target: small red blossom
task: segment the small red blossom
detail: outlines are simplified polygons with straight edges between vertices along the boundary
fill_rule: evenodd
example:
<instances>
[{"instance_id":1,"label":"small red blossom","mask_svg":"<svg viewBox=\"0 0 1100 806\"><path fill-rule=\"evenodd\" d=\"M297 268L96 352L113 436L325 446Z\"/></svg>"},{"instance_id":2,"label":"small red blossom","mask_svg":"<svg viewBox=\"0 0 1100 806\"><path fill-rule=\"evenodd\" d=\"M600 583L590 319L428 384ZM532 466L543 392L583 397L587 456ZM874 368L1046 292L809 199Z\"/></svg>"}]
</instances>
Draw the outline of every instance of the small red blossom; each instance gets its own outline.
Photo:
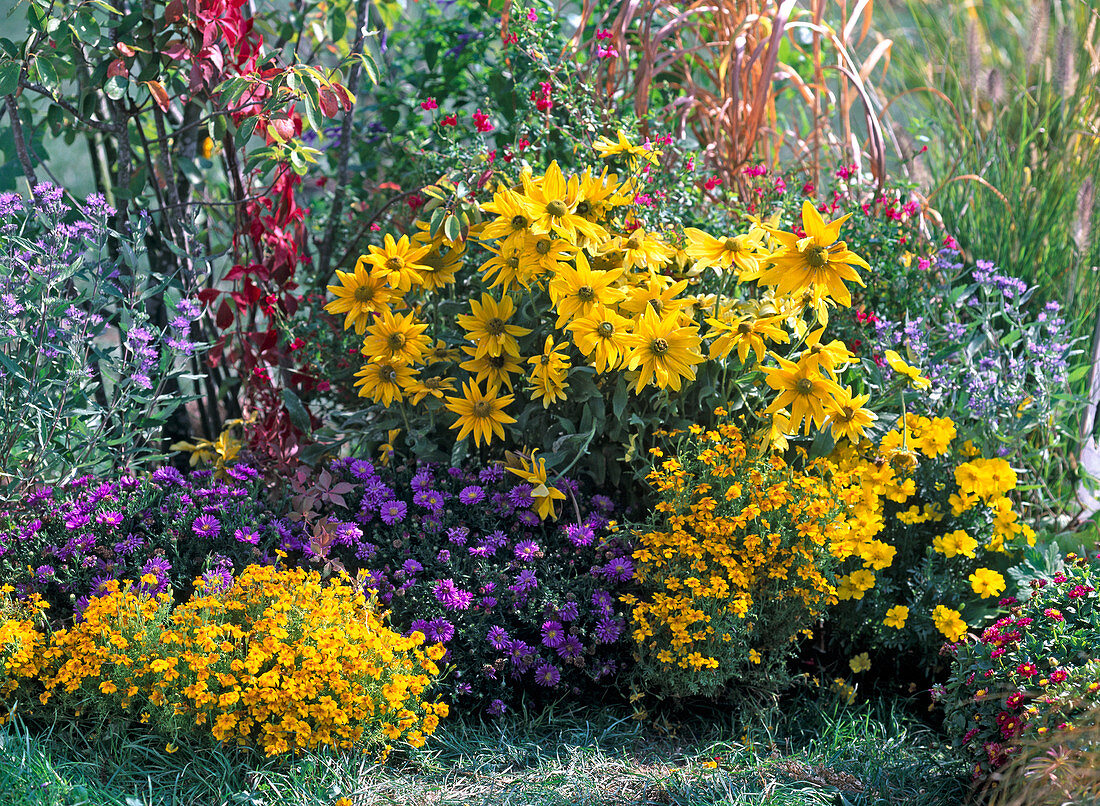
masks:
<instances>
[{"instance_id":1,"label":"small red blossom","mask_svg":"<svg viewBox=\"0 0 1100 806\"><path fill-rule=\"evenodd\" d=\"M709 191L713 189L722 184L722 180L716 175L707 179L704 183L705 189Z\"/></svg>"},{"instance_id":2,"label":"small red blossom","mask_svg":"<svg viewBox=\"0 0 1100 806\"><path fill-rule=\"evenodd\" d=\"M472 116L475 127L479 132L488 132L493 130L494 128L493 124L489 121L489 117L478 109Z\"/></svg>"},{"instance_id":3,"label":"small red blossom","mask_svg":"<svg viewBox=\"0 0 1100 806\"><path fill-rule=\"evenodd\" d=\"M1066 671L1058 669L1051 672L1049 678L1052 683L1062 683L1067 679L1068 675Z\"/></svg>"},{"instance_id":4,"label":"small red blossom","mask_svg":"<svg viewBox=\"0 0 1100 806\"><path fill-rule=\"evenodd\" d=\"M451 114L445 116L440 122L440 126L457 126L457 114Z\"/></svg>"},{"instance_id":5,"label":"small red blossom","mask_svg":"<svg viewBox=\"0 0 1100 806\"><path fill-rule=\"evenodd\" d=\"M812 196L816 190L815 185L811 182L807 182L802 186L801 191L802 195L808 196Z\"/></svg>"},{"instance_id":6,"label":"small red blossom","mask_svg":"<svg viewBox=\"0 0 1100 806\"><path fill-rule=\"evenodd\" d=\"M424 205L425 201L423 197L418 194L413 194L408 198L407 203L410 209L414 212Z\"/></svg>"},{"instance_id":7,"label":"small red blossom","mask_svg":"<svg viewBox=\"0 0 1100 806\"><path fill-rule=\"evenodd\" d=\"M420 103L421 108L426 111L434 110L438 108L438 104L433 97L430 97Z\"/></svg>"},{"instance_id":8,"label":"small red blossom","mask_svg":"<svg viewBox=\"0 0 1100 806\"><path fill-rule=\"evenodd\" d=\"M1016 671L1025 677L1029 678L1038 674L1038 670L1034 663L1023 663L1018 666Z\"/></svg>"}]
</instances>

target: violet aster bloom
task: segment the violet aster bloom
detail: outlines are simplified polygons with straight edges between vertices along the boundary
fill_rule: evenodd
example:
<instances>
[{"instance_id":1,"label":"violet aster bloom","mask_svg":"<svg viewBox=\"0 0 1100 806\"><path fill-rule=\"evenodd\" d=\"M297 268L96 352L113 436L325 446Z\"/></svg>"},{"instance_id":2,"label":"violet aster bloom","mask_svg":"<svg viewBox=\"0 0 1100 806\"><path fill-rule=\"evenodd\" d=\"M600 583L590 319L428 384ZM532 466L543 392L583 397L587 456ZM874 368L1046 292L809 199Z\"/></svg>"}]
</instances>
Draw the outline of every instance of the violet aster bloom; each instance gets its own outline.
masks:
<instances>
[{"instance_id":1,"label":"violet aster bloom","mask_svg":"<svg viewBox=\"0 0 1100 806\"><path fill-rule=\"evenodd\" d=\"M573 635L567 635L556 649L557 652L562 659L570 660L578 658L583 654L583 645L578 637Z\"/></svg>"},{"instance_id":2,"label":"violet aster bloom","mask_svg":"<svg viewBox=\"0 0 1100 806\"><path fill-rule=\"evenodd\" d=\"M239 527L234 532L234 538L239 542L257 545L260 538L259 532L255 529L250 527Z\"/></svg>"},{"instance_id":3,"label":"violet aster bloom","mask_svg":"<svg viewBox=\"0 0 1100 806\"><path fill-rule=\"evenodd\" d=\"M446 564L450 563L451 557L449 550L445 549L441 549L437 554L436 558L438 562L442 564Z\"/></svg>"},{"instance_id":4,"label":"violet aster bloom","mask_svg":"<svg viewBox=\"0 0 1100 806\"><path fill-rule=\"evenodd\" d=\"M437 600L449 610L467 610L473 602L473 594L457 587L453 579L436 580L434 588L434 594Z\"/></svg>"},{"instance_id":5,"label":"violet aster bloom","mask_svg":"<svg viewBox=\"0 0 1100 806\"><path fill-rule=\"evenodd\" d=\"M535 527L540 523L540 519L536 513L529 509L525 509L518 512L516 516L520 522L529 527Z\"/></svg>"},{"instance_id":6,"label":"violet aster bloom","mask_svg":"<svg viewBox=\"0 0 1100 806\"><path fill-rule=\"evenodd\" d=\"M561 645L564 638L564 631L561 622L551 620L544 622L541 629L542 635L542 642L546 647L555 648Z\"/></svg>"},{"instance_id":7,"label":"violet aster bloom","mask_svg":"<svg viewBox=\"0 0 1100 806\"><path fill-rule=\"evenodd\" d=\"M402 567L408 574L415 575L423 570L423 566L417 561L413 559L408 559L403 562Z\"/></svg>"},{"instance_id":8,"label":"violet aster bloom","mask_svg":"<svg viewBox=\"0 0 1100 806\"><path fill-rule=\"evenodd\" d=\"M467 505L473 505L479 503L485 499L485 493L482 487L474 485L465 487L460 493L459 498L460 502Z\"/></svg>"},{"instance_id":9,"label":"violet aster bloom","mask_svg":"<svg viewBox=\"0 0 1100 806\"><path fill-rule=\"evenodd\" d=\"M491 484L501 480L505 474L504 468L499 464L492 464L480 470L478 474L479 481L483 484Z\"/></svg>"},{"instance_id":10,"label":"violet aster bloom","mask_svg":"<svg viewBox=\"0 0 1100 806\"><path fill-rule=\"evenodd\" d=\"M121 512L113 511L109 511L98 514L96 519L97 523L109 526L116 526L122 523L123 515Z\"/></svg>"},{"instance_id":11,"label":"violet aster bloom","mask_svg":"<svg viewBox=\"0 0 1100 806\"><path fill-rule=\"evenodd\" d=\"M448 539L450 543L461 546L466 544L468 539L469 529L464 526L456 526L447 530Z\"/></svg>"},{"instance_id":12,"label":"violet aster bloom","mask_svg":"<svg viewBox=\"0 0 1100 806\"><path fill-rule=\"evenodd\" d=\"M573 545L579 547L587 546L591 544L595 536L593 530L587 525L569 524L564 527L566 532L566 536Z\"/></svg>"},{"instance_id":13,"label":"violet aster bloom","mask_svg":"<svg viewBox=\"0 0 1100 806\"><path fill-rule=\"evenodd\" d=\"M479 602L480 607L487 610L492 608L496 606L497 602L497 598L490 596L483 596Z\"/></svg>"},{"instance_id":14,"label":"violet aster bloom","mask_svg":"<svg viewBox=\"0 0 1100 806\"><path fill-rule=\"evenodd\" d=\"M604 618L598 621L595 631L595 635L597 642L606 644L615 642L621 636L622 624L621 620Z\"/></svg>"},{"instance_id":15,"label":"violet aster bloom","mask_svg":"<svg viewBox=\"0 0 1100 806\"><path fill-rule=\"evenodd\" d=\"M192 525L192 530L197 536L211 538L218 535L220 528L220 523L213 515L202 515L195 519Z\"/></svg>"},{"instance_id":16,"label":"violet aster bloom","mask_svg":"<svg viewBox=\"0 0 1100 806\"><path fill-rule=\"evenodd\" d=\"M204 574L202 578L206 585L206 592L211 593L219 593L227 591L232 586L233 578L229 570L223 568L210 571Z\"/></svg>"},{"instance_id":17,"label":"violet aster bloom","mask_svg":"<svg viewBox=\"0 0 1100 806\"><path fill-rule=\"evenodd\" d=\"M490 556L490 554L494 553L494 549L483 544L477 546L468 548L468 552L470 556L485 557Z\"/></svg>"},{"instance_id":18,"label":"violet aster bloom","mask_svg":"<svg viewBox=\"0 0 1100 806\"><path fill-rule=\"evenodd\" d=\"M363 481L375 475L375 470L371 462L364 460L353 460L350 466L350 471L353 476L359 480Z\"/></svg>"},{"instance_id":19,"label":"violet aster bloom","mask_svg":"<svg viewBox=\"0 0 1100 806\"><path fill-rule=\"evenodd\" d=\"M603 575L609 579L624 582L628 581L632 578L634 571L633 564L629 558L625 556L621 556L612 559L602 570Z\"/></svg>"},{"instance_id":20,"label":"violet aster bloom","mask_svg":"<svg viewBox=\"0 0 1100 806\"><path fill-rule=\"evenodd\" d=\"M520 593L538 588L538 581L535 572L530 569L523 569L516 577L513 585L509 587L513 592Z\"/></svg>"},{"instance_id":21,"label":"violet aster bloom","mask_svg":"<svg viewBox=\"0 0 1100 806\"><path fill-rule=\"evenodd\" d=\"M608 592L601 590L597 590L592 595L591 599L593 607L601 613L610 618L613 613L613 600Z\"/></svg>"},{"instance_id":22,"label":"violet aster bloom","mask_svg":"<svg viewBox=\"0 0 1100 806\"><path fill-rule=\"evenodd\" d=\"M407 511L407 505L402 501L391 500L382 504L380 514L383 521L388 525L392 525L401 522L405 519Z\"/></svg>"},{"instance_id":23,"label":"violet aster bloom","mask_svg":"<svg viewBox=\"0 0 1100 806\"><path fill-rule=\"evenodd\" d=\"M430 490L431 485L434 480L432 473L429 469L425 468L418 471L411 480L410 485L414 492L422 492Z\"/></svg>"},{"instance_id":24,"label":"violet aster bloom","mask_svg":"<svg viewBox=\"0 0 1100 806\"><path fill-rule=\"evenodd\" d=\"M507 706L501 699L494 699L486 709L486 713L493 716L499 716L504 714L507 710Z\"/></svg>"},{"instance_id":25,"label":"violet aster bloom","mask_svg":"<svg viewBox=\"0 0 1100 806\"><path fill-rule=\"evenodd\" d=\"M445 643L449 641L454 637L455 629L454 625L446 619L438 618L431 621L428 626L428 630L426 634L427 639L434 643Z\"/></svg>"},{"instance_id":26,"label":"violet aster bloom","mask_svg":"<svg viewBox=\"0 0 1100 806\"><path fill-rule=\"evenodd\" d=\"M496 530L486 536L485 541L486 544L491 546L495 549L501 548L507 545L508 541L507 535L502 530Z\"/></svg>"},{"instance_id":27,"label":"violet aster bloom","mask_svg":"<svg viewBox=\"0 0 1100 806\"><path fill-rule=\"evenodd\" d=\"M591 500L592 504L598 508L607 512L610 512L614 510L614 505L611 499L606 496L598 494L593 496Z\"/></svg>"},{"instance_id":28,"label":"violet aster bloom","mask_svg":"<svg viewBox=\"0 0 1100 806\"><path fill-rule=\"evenodd\" d=\"M566 603L559 609L558 614L560 618L563 622L573 621L577 619L579 614L579 608L577 603L571 601Z\"/></svg>"},{"instance_id":29,"label":"violet aster bloom","mask_svg":"<svg viewBox=\"0 0 1100 806\"><path fill-rule=\"evenodd\" d=\"M487 633L487 641L494 650L501 651L509 647L511 639L508 633L503 627L494 625Z\"/></svg>"},{"instance_id":30,"label":"violet aster bloom","mask_svg":"<svg viewBox=\"0 0 1100 806\"><path fill-rule=\"evenodd\" d=\"M515 557L523 561L529 561L535 558L540 551L540 547L534 540L527 540L517 544L514 550Z\"/></svg>"},{"instance_id":31,"label":"violet aster bloom","mask_svg":"<svg viewBox=\"0 0 1100 806\"><path fill-rule=\"evenodd\" d=\"M559 683L561 676L559 670L552 664L543 662L536 670L535 675L536 682L543 686L550 688L554 687Z\"/></svg>"},{"instance_id":32,"label":"violet aster bloom","mask_svg":"<svg viewBox=\"0 0 1100 806\"><path fill-rule=\"evenodd\" d=\"M529 667L530 659L533 654L533 649L523 641L519 639L512 640L508 647L508 653L511 664L522 669Z\"/></svg>"},{"instance_id":33,"label":"violet aster bloom","mask_svg":"<svg viewBox=\"0 0 1100 806\"><path fill-rule=\"evenodd\" d=\"M516 508L521 508L529 506L533 501L531 494L533 488L530 484L524 483L515 485L508 493L507 496L509 503Z\"/></svg>"},{"instance_id":34,"label":"violet aster bloom","mask_svg":"<svg viewBox=\"0 0 1100 806\"><path fill-rule=\"evenodd\" d=\"M435 490L425 490L415 494L414 499L414 503L426 509L433 514L439 515L443 510L444 506L444 499L443 494Z\"/></svg>"},{"instance_id":35,"label":"violet aster bloom","mask_svg":"<svg viewBox=\"0 0 1100 806\"><path fill-rule=\"evenodd\" d=\"M144 540L138 535L131 533L123 540L114 545L115 551L119 554L125 556L133 553L145 545Z\"/></svg>"}]
</instances>

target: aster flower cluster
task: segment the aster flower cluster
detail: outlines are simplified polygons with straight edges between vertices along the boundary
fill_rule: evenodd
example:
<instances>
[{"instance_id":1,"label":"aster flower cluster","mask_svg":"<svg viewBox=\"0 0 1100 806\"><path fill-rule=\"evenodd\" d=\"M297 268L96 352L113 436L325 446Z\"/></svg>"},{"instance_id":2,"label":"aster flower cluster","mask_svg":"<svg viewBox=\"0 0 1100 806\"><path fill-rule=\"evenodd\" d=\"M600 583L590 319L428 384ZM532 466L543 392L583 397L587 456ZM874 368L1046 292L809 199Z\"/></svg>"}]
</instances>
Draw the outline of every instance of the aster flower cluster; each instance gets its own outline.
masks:
<instances>
[{"instance_id":1,"label":"aster flower cluster","mask_svg":"<svg viewBox=\"0 0 1100 806\"><path fill-rule=\"evenodd\" d=\"M975 777L984 777L1005 766L1023 747L1060 744L1072 748L1089 739L1075 732L1082 719L1100 704L1100 578L1100 554L1091 558L1067 555L1065 568L1051 576L1032 580L1029 598L1023 603L1010 596L1000 600L1002 615L983 631L979 640L956 646L950 679L939 694L945 707L945 721L955 746L974 764Z\"/></svg>"},{"instance_id":2,"label":"aster flower cluster","mask_svg":"<svg viewBox=\"0 0 1100 806\"><path fill-rule=\"evenodd\" d=\"M971 282L954 294L949 304L937 306L933 315L913 317L903 322L869 317L867 323L876 357L890 350L901 351L931 382L930 390L917 405L924 405L929 412L950 416L987 446L1015 438L1048 419L1067 383L1072 345L1069 330L1058 303L1051 301L1040 307L1030 303L1034 293L1022 280L999 273L991 262L978 260L969 275ZM953 244L938 251L937 270L946 274L966 273Z\"/></svg>"},{"instance_id":3,"label":"aster flower cluster","mask_svg":"<svg viewBox=\"0 0 1100 806\"><path fill-rule=\"evenodd\" d=\"M83 611L90 599L103 594L114 580L156 579L155 584L144 584L148 592L187 595L195 578L203 576L211 590L230 586L234 573L250 563L266 564L272 559L264 549L277 539L273 515L262 502L257 472L244 463L230 467L227 481L215 480L208 470L185 475L172 467L161 468L145 479L129 474L107 478L82 477L64 485L39 487L0 517L0 573L20 597L38 594L50 605L49 616L62 622Z\"/></svg>"},{"instance_id":4,"label":"aster flower cluster","mask_svg":"<svg viewBox=\"0 0 1100 806\"><path fill-rule=\"evenodd\" d=\"M606 496L587 496L577 483L564 477L555 483L573 499L559 523L540 519L531 485L496 465L467 470L423 464L386 469L361 459L340 459L325 468L332 486L341 485L343 504L318 505L303 517L275 521L280 549L304 563L337 563L353 574L361 572L383 606L390 609L392 624L408 633L419 632L449 649L442 663L455 668L444 684L463 707L479 704L490 714L503 714L522 695L576 693L598 681L609 683L617 669L627 626L617 593L632 581L634 565L621 536L607 528L616 506ZM323 519L332 541L317 541L314 525Z\"/></svg>"},{"instance_id":5,"label":"aster flower cluster","mask_svg":"<svg viewBox=\"0 0 1100 806\"><path fill-rule=\"evenodd\" d=\"M81 470L107 464L128 465L152 451L158 427L189 394L181 362L201 348L190 340L192 325L201 312L199 306L177 290L167 291L144 264L142 226L126 232L112 229L109 222L116 212L97 194L75 210L65 202L63 189L39 184L32 206L13 194L0 195L0 334L6 360L0 370L0 466L13 473L15 483L68 478ZM164 325L151 321L146 311L155 308L168 312ZM167 395L168 380L183 385Z\"/></svg>"}]
</instances>

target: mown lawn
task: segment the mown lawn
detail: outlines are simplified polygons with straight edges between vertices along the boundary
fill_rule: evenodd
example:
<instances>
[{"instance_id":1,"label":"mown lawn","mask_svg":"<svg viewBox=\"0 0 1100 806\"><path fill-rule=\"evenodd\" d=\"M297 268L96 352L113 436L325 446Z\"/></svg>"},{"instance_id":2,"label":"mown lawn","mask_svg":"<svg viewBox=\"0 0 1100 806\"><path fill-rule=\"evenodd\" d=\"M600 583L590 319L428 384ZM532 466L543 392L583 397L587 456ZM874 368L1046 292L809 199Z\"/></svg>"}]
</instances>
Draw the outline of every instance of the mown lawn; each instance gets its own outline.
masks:
<instances>
[{"instance_id":1,"label":"mown lawn","mask_svg":"<svg viewBox=\"0 0 1100 806\"><path fill-rule=\"evenodd\" d=\"M823 806L894 804L938 806L963 802L967 792L966 772L948 756L943 740L901 703L881 700L851 706L801 697L787 704L781 717L746 731L719 709L639 723L623 706L550 708L538 713L516 714L491 722L451 719L427 749L379 764L367 757L326 752L304 754L293 762L266 760L259 756L184 746L165 754L163 741L69 726L43 734L17 721L0 732L0 793L11 806L107 804L122 806L247 804L251 806L330 806L345 798L354 806L385 804L438 806L598 804L605 806L632 804Z\"/></svg>"}]
</instances>

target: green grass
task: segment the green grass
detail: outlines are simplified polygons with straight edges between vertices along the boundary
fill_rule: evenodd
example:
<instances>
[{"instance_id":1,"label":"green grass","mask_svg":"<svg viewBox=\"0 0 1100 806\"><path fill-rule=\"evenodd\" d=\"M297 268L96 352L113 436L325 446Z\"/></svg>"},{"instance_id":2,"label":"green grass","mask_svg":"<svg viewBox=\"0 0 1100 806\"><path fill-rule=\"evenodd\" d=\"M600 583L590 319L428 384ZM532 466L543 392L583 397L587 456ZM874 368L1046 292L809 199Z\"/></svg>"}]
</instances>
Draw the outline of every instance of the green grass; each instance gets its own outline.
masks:
<instances>
[{"instance_id":1,"label":"green grass","mask_svg":"<svg viewBox=\"0 0 1100 806\"><path fill-rule=\"evenodd\" d=\"M344 795L356 806L391 804L555 806L559 804L634 804L831 806L895 804L935 806L960 803L966 795L965 775L947 753L942 739L896 703L881 701L850 706L798 697L768 726L740 729L726 710L714 708L657 720L659 725L636 722L625 708L558 707L489 722L451 719L427 748L381 765L362 755L322 752L287 760L185 746L169 756L160 739L69 727L37 732L17 721L0 731L0 791L13 806L47 804L133 806L171 805L328 806Z\"/></svg>"}]
</instances>

